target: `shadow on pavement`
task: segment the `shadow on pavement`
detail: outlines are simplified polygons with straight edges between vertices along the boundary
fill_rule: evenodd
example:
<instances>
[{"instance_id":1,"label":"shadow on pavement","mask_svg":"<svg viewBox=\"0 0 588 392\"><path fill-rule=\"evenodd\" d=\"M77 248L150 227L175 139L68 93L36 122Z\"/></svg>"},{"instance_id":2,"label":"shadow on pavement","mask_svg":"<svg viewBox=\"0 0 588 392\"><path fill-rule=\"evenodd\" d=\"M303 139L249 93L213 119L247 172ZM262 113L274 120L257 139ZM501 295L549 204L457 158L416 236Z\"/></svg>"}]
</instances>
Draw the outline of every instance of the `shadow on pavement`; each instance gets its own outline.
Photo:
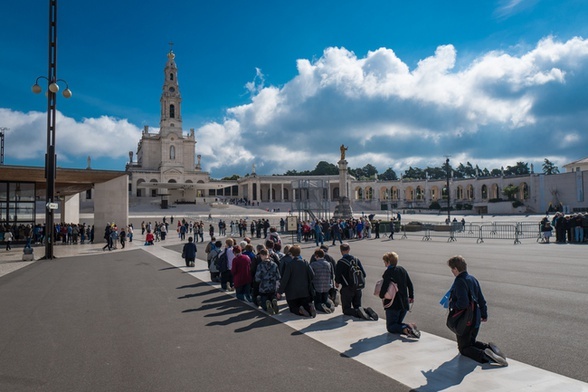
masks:
<instances>
[{"instance_id":1,"label":"shadow on pavement","mask_svg":"<svg viewBox=\"0 0 588 392\"><path fill-rule=\"evenodd\" d=\"M426 384L411 390L411 392L434 392L447 389L456 385L460 385L466 376L472 372L480 364L470 359L457 354L454 358L441 364L437 369L433 369L421 372L428 382Z\"/></svg>"},{"instance_id":2,"label":"shadow on pavement","mask_svg":"<svg viewBox=\"0 0 588 392\"><path fill-rule=\"evenodd\" d=\"M410 343L417 342L417 340L408 339L403 337L400 335L392 334L385 332L383 334L368 338L363 338L352 344L350 349L340 354L341 356L345 356L351 358L355 357L361 354L381 347L394 341L401 340L404 342Z\"/></svg>"},{"instance_id":3,"label":"shadow on pavement","mask_svg":"<svg viewBox=\"0 0 588 392\"><path fill-rule=\"evenodd\" d=\"M329 330L333 330L344 327L348 324L348 320L347 320L342 317L337 318L324 320L316 322L302 329L295 331L291 333L292 336L303 335L310 332L324 331Z\"/></svg>"}]
</instances>

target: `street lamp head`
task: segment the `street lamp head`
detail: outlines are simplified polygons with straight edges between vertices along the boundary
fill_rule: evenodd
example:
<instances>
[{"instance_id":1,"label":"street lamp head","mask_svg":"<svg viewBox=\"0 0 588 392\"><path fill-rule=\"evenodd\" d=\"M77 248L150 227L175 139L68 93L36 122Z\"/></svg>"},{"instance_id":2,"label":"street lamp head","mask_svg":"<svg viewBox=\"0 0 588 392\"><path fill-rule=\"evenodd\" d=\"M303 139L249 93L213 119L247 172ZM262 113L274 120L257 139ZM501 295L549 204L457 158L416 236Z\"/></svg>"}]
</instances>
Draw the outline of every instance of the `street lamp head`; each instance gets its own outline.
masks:
<instances>
[{"instance_id":1,"label":"street lamp head","mask_svg":"<svg viewBox=\"0 0 588 392\"><path fill-rule=\"evenodd\" d=\"M58 92L60 88L57 82L62 82L66 84L66 88L62 94L65 98L71 98L73 94L68 85L66 81L62 79L58 79L48 85L48 90L54 94ZM37 78L35 83L32 87L32 93L38 94L42 92L42 89L38 82L39 79L48 79L45 77L41 76ZM48 96L48 91L46 91L44 95Z\"/></svg>"},{"instance_id":2,"label":"street lamp head","mask_svg":"<svg viewBox=\"0 0 588 392\"><path fill-rule=\"evenodd\" d=\"M53 82L49 84L49 90L53 93L57 93L59 91L59 87L56 82Z\"/></svg>"}]
</instances>

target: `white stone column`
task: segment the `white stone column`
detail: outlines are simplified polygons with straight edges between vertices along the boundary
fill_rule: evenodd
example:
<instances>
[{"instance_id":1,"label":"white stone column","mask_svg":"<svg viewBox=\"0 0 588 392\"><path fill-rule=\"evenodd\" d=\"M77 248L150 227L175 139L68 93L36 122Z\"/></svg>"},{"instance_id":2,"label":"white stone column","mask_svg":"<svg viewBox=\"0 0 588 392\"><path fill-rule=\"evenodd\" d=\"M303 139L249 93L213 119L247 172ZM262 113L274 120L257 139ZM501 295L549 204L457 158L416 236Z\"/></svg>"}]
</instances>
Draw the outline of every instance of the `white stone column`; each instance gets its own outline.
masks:
<instances>
[{"instance_id":1,"label":"white stone column","mask_svg":"<svg viewBox=\"0 0 588 392\"><path fill-rule=\"evenodd\" d=\"M120 227L127 226L129 217L128 208L129 201L127 189L128 179L128 175L123 175L107 182L95 185L94 211L95 239L100 242L101 234L108 221L110 223L115 222Z\"/></svg>"},{"instance_id":2,"label":"white stone column","mask_svg":"<svg viewBox=\"0 0 588 392\"><path fill-rule=\"evenodd\" d=\"M345 160L341 160L338 162L339 172L339 182L340 194L340 198L344 197L349 198L349 193L347 179L347 166L348 162Z\"/></svg>"},{"instance_id":3,"label":"white stone column","mask_svg":"<svg viewBox=\"0 0 588 392\"><path fill-rule=\"evenodd\" d=\"M74 194L76 195L66 196L61 200L61 204L60 208L61 210L61 214L60 218L62 223L79 223L80 195L78 194Z\"/></svg>"}]
</instances>

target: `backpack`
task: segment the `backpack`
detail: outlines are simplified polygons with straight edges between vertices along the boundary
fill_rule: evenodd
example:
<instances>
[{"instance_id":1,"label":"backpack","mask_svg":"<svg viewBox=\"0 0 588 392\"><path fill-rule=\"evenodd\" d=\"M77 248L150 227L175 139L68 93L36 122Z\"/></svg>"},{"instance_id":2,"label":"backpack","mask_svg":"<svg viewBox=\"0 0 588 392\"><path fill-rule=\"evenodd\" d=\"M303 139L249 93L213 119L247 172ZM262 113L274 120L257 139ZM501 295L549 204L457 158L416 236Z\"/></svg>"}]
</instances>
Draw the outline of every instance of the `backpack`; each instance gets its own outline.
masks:
<instances>
[{"instance_id":1,"label":"backpack","mask_svg":"<svg viewBox=\"0 0 588 392\"><path fill-rule=\"evenodd\" d=\"M343 278L348 286L352 286L358 289L363 289L365 286L365 278L363 272L359 266L358 261L355 257L349 259L343 258L339 260L349 266L348 273L347 277L344 276Z\"/></svg>"},{"instance_id":2,"label":"backpack","mask_svg":"<svg viewBox=\"0 0 588 392\"><path fill-rule=\"evenodd\" d=\"M280 244L281 246L281 240L278 234L274 233L273 233L271 234L270 235L270 241L271 239L274 243L275 244Z\"/></svg>"},{"instance_id":3,"label":"backpack","mask_svg":"<svg viewBox=\"0 0 588 392\"><path fill-rule=\"evenodd\" d=\"M226 250L225 249L218 257L216 261L216 264L219 272L222 273L228 271L228 258Z\"/></svg>"},{"instance_id":4,"label":"backpack","mask_svg":"<svg viewBox=\"0 0 588 392\"><path fill-rule=\"evenodd\" d=\"M209 254L208 258L209 265L209 269L211 273L217 273L219 272L218 267L218 260L220 253L221 253L219 249L215 248Z\"/></svg>"}]
</instances>

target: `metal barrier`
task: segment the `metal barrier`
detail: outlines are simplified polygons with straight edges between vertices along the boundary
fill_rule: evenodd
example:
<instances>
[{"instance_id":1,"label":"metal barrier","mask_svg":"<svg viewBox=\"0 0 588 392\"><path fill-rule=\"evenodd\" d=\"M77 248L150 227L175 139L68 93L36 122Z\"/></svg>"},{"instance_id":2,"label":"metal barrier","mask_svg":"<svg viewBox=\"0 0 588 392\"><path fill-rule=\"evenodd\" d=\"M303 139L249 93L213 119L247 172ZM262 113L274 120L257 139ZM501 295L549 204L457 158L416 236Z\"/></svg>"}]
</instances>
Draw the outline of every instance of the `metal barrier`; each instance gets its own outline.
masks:
<instances>
[{"instance_id":1,"label":"metal barrier","mask_svg":"<svg viewBox=\"0 0 588 392\"><path fill-rule=\"evenodd\" d=\"M455 242L459 239L475 239L477 244L484 243L485 240L512 240L514 245L521 244L521 239L536 239L538 242L543 240L540 230L540 225L536 223L506 222L483 224L468 223L464 224L454 222L450 225L427 222L421 222L404 225L400 228L402 233L401 239L407 239L409 236L422 235L422 241L430 241L433 237L442 238L446 238L448 242Z\"/></svg>"}]
</instances>

